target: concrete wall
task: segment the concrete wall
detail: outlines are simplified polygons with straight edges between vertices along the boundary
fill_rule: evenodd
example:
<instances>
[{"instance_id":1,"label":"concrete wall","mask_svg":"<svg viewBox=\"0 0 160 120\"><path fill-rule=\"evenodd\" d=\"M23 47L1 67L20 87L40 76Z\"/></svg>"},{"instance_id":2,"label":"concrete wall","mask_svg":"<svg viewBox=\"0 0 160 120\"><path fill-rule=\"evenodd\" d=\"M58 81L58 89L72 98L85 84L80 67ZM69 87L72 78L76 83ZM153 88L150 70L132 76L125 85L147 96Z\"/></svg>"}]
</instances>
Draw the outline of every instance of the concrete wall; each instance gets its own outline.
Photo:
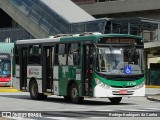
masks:
<instances>
[{"instance_id":1,"label":"concrete wall","mask_svg":"<svg viewBox=\"0 0 160 120\"><path fill-rule=\"evenodd\" d=\"M77 4L86 4L95 3L95 0L71 0Z\"/></svg>"},{"instance_id":2,"label":"concrete wall","mask_svg":"<svg viewBox=\"0 0 160 120\"><path fill-rule=\"evenodd\" d=\"M43 29L30 19L29 20L28 16L24 15L24 13L23 13L9 2L9 0L1 0L0 8L2 9L10 16L18 23L26 30L32 35L36 38L45 38L49 36L46 31L43 30Z\"/></svg>"},{"instance_id":3,"label":"concrete wall","mask_svg":"<svg viewBox=\"0 0 160 120\"><path fill-rule=\"evenodd\" d=\"M142 11L149 10L153 10L160 9L160 0L120 0L118 1L102 2L91 4L87 4L79 5L80 7L92 15L96 15L113 14L129 12Z\"/></svg>"}]
</instances>

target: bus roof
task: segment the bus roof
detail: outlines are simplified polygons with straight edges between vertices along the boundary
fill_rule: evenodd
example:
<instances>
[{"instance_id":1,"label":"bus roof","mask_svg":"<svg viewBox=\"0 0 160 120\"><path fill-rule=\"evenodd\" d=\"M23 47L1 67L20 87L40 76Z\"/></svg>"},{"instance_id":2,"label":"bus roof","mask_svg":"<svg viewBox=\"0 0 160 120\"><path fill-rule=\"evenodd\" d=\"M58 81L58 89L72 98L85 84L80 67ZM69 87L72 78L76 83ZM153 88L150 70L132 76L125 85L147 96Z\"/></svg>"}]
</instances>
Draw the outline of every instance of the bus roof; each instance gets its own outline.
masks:
<instances>
[{"instance_id":1,"label":"bus roof","mask_svg":"<svg viewBox=\"0 0 160 120\"><path fill-rule=\"evenodd\" d=\"M45 43L49 42L47 43L54 42L59 42L60 40L60 38L44 38L42 39L32 39L22 40L18 40L14 43L19 44L27 44L40 43Z\"/></svg>"},{"instance_id":2,"label":"bus roof","mask_svg":"<svg viewBox=\"0 0 160 120\"><path fill-rule=\"evenodd\" d=\"M139 36L132 35L126 34L97 34L95 35L78 36L68 36L55 38L51 38L35 39L22 40L18 40L17 39L16 44L28 44L43 43L58 42L67 42L82 41L93 41L97 42L99 38L106 37L115 37L113 36L118 37L132 37L137 38L142 40L143 38Z\"/></svg>"},{"instance_id":3,"label":"bus roof","mask_svg":"<svg viewBox=\"0 0 160 120\"><path fill-rule=\"evenodd\" d=\"M65 41L70 41L68 42L73 41L82 41L80 40L87 41L91 40L97 42L98 42L98 39L104 37L132 37L137 38L142 40L144 39L140 36L125 34L98 34L94 35L90 35L84 36L79 36L71 37L73 36L64 37L60 38L60 41L64 42Z\"/></svg>"}]
</instances>

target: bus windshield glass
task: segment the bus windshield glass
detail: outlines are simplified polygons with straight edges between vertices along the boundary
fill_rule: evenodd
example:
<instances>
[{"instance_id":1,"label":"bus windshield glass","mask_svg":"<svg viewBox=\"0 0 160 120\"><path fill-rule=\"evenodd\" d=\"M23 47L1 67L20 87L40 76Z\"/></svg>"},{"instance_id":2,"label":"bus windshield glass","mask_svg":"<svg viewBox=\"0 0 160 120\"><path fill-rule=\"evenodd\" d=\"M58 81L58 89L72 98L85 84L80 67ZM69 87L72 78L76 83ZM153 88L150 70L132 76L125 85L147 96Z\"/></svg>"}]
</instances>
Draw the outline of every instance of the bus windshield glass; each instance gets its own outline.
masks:
<instances>
[{"instance_id":1,"label":"bus windshield glass","mask_svg":"<svg viewBox=\"0 0 160 120\"><path fill-rule=\"evenodd\" d=\"M0 77L5 77L10 75L11 73L11 61L8 59L0 59Z\"/></svg>"},{"instance_id":2,"label":"bus windshield glass","mask_svg":"<svg viewBox=\"0 0 160 120\"><path fill-rule=\"evenodd\" d=\"M114 75L135 75L142 74L142 61L143 49L141 49L133 47L99 47L98 50L98 59L97 57L98 62L96 62L96 68L97 72L99 72L103 74Z\"/></svg>"}]
</instances>

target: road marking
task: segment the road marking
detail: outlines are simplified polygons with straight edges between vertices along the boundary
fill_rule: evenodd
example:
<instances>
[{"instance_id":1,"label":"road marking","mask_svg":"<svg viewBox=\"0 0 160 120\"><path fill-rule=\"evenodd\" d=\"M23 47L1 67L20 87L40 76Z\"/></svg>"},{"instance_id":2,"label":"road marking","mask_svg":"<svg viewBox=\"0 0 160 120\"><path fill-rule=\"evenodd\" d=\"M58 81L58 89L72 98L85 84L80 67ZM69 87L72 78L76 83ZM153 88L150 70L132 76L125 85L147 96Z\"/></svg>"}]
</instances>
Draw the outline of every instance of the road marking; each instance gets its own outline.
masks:
<instances>
[{"instance_id":1,"label":"road marking","mask_svg":"<svg viewBox=\"0 0 160 120\"><path fill-rule=\"evenodd\" d=\"M154 110L159 111L160 111L160 108L145 108L153 111L153 110L156 111Z\"/></svg>"},{"instance_id":2,"label":"road marking","mask_svg":"<svg viewBox=\"0 0 160 120\"><path fill-rule=\"evenodd\" d=\"M104 111L108 112L115 111L113 110L95 110L100 112L103 111Z\"/></svg>"},{"instance_id":3,"label":"road marking","mask_svg":"<svg viewBox=\"0 0 160 120\"><path fill-rule=\"evenodd\" d=\"M152 110L144 109L122 109L122 111L136 111L134 112L141 111L150 111Z\"/></svg>"}]
</instances>

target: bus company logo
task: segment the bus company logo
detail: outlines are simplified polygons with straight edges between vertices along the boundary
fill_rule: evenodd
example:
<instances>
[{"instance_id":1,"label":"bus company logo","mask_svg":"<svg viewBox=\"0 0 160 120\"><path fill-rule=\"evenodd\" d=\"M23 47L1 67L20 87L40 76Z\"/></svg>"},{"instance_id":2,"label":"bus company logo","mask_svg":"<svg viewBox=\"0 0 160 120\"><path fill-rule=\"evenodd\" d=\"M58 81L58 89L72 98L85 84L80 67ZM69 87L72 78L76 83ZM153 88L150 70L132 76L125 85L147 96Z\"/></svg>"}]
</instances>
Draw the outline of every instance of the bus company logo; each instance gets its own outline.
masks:
<instances>
[{"instance_id":1,"label":"bus company logo","mask_svg":"<svg viewBox=\"0 0 160 120\"><path fill-rule=\"evenodd\" d=\"M29 69L28 73L30 74L28 75L32 75L33 73L32 69Z\"/></svg>"},{"instance_id":2,"label":"bus company logo","mask_svg":"<svg viewBox=\"0 0 160 120\"><path fill-rule=\"evenodd\" d=\"M28 74L31 75L39 75L40 74L39 71L41 71L37 68L29 68L28 70Z\"/></svg>"}]
</instances>

